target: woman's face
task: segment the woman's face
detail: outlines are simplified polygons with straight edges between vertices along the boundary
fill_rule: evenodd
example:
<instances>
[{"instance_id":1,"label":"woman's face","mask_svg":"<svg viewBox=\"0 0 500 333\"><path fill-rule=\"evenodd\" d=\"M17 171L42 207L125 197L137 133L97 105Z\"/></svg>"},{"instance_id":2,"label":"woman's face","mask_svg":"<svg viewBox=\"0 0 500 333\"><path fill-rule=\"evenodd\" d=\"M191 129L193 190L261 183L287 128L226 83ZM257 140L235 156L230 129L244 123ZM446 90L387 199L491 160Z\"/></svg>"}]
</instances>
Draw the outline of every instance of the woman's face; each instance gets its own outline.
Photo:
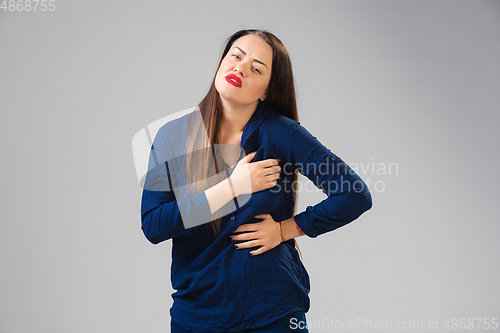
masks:
<instances>
[{"instance_id":1,"label":"woman's face","mask_svg":"<svg viewBox=\"0 0 500 333\"><path fill-rule=\"evenodd\" d=\"M267 89L271 76L273 53L271 46L264 41L261 37L254 35L245 35L234 42L229 51L222 61L215 78L215 86L224 104L230 103L244 106L257 105L260 98L265 98Z\"/></svg>"}]
</instances>

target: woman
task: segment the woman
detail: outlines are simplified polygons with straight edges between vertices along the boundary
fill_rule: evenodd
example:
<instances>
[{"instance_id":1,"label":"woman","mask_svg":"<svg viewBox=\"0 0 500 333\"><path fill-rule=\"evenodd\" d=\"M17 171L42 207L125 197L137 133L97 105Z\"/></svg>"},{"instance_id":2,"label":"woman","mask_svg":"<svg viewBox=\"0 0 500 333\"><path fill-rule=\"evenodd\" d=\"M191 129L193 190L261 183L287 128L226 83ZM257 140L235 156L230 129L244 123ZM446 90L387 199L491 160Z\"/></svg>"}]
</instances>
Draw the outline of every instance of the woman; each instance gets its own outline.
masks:
<instances>
[{"instance_id":1,"label":"woman","mask_svg":"<svg viewBox=\"0 0 500 333\"><path fill-rule=\"evenodd\" d=\"M158 132L153 143L151 156L159 166L148 173L143 193L141 211L143 233L153 244L173 238L171 277L174 303L170 311L172 332L307 332L305 314L309 309L309 277L296 249L295 237L306 235L313 238L351 222L371 207L371 196L367 186L341 159L324 146L298 122L291 62L287 50L278 38L264 30L240 30L228 39L211 87L196 111L164 125ZM295 197L298 171L306 176L329 197L295 216Z\"/></svg>"}]
</instances>

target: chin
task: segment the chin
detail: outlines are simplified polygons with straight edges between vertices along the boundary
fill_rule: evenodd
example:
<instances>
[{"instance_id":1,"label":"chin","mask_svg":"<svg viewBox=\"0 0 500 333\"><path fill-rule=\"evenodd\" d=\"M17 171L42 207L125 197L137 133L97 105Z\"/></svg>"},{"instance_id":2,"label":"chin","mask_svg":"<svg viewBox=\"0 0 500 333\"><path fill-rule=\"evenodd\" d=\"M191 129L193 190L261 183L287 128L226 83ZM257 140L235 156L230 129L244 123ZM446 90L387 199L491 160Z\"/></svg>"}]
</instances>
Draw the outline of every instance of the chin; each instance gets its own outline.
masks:
<instances>
[{"instance_id":1,"label":"chin","mask_svg":"<svg viewBox=\"0 0 500 333\"><path fill-rule=\"evenodd\" d=\"M219 94L220 98L232 103L240 103L242 102L240 94L237 94L240 92L233 90L235 89L217 89L217 86L216 89Z\"/></svg>"},{"instance_id":2,"label":"chin","mask_svg":"<svg viewBox=\"0 0 500 333\"><path fill-rule=\"evenodd\" d=\"M230 87L222 85L216 83L215 86L216 91L218 92L221 98L230 99L234 99L236 96L237 91L236 91Z\"/></svg>"}]
</instances>

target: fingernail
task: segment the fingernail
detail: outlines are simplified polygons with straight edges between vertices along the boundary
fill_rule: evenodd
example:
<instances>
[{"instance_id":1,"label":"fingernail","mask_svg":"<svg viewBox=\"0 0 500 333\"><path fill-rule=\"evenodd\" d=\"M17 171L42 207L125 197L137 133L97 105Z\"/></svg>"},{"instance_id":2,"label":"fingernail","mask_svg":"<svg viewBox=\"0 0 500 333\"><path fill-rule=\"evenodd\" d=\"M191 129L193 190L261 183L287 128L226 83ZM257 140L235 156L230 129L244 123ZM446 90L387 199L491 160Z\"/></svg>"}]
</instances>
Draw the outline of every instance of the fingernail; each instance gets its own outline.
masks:
<instances>
[{"instance_id":1,"label":"fingernail","mask_svg":"<svg viewBox=\"0 0 500 333\"><path fill-rule=\"evenodd\" d=\"M248 253L250 254L248 255L253 256L253 253L251 252Z\"/></svg>"},{"instance_id":2,"label":"fingernail","mask_svg":"<svg viewBox=\"0 0 500 333\"><path fill-rule=\"evenodd\" d=\"M235 244L234 246L235 248L239 248L239 245Z\"/></svg>"},{"instance_id":3,"label":"fingernail","mask_svg":"<svg viewBox=\"0 0 500 333\"><path fill-rule=\"evenodd\" d=\"M234 240L233 237L229 237L229 240L232 241Z\"/></svg>"}]
</instances>

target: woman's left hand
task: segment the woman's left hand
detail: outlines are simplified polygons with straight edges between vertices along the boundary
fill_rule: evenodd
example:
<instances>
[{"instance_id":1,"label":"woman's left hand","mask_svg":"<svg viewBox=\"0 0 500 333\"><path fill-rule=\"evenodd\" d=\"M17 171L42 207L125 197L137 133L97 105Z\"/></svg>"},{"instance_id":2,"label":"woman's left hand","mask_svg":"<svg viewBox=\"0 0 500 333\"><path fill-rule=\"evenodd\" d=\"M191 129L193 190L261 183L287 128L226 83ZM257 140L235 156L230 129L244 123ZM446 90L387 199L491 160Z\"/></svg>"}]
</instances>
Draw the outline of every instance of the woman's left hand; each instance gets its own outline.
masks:
<instances>
[{"instance_id":1,"label":"woman's left hand","mask_svg":"<svg viewBox=\"0 0 500 333\"><path fill-rule=\"evenodd\" d=\"M236 249L252 248L250 247L260 246L260 248L248 254L255 256L265 252L279 245L282 241L280 223L275 222L270 214L263 214L255 216L255 218L264 219L261 222L244 224L238 227L234 232L245 232L245 233L231 236L233 241L247 241L241 243L235 244Z\"/></svg>"}]
</instances>

